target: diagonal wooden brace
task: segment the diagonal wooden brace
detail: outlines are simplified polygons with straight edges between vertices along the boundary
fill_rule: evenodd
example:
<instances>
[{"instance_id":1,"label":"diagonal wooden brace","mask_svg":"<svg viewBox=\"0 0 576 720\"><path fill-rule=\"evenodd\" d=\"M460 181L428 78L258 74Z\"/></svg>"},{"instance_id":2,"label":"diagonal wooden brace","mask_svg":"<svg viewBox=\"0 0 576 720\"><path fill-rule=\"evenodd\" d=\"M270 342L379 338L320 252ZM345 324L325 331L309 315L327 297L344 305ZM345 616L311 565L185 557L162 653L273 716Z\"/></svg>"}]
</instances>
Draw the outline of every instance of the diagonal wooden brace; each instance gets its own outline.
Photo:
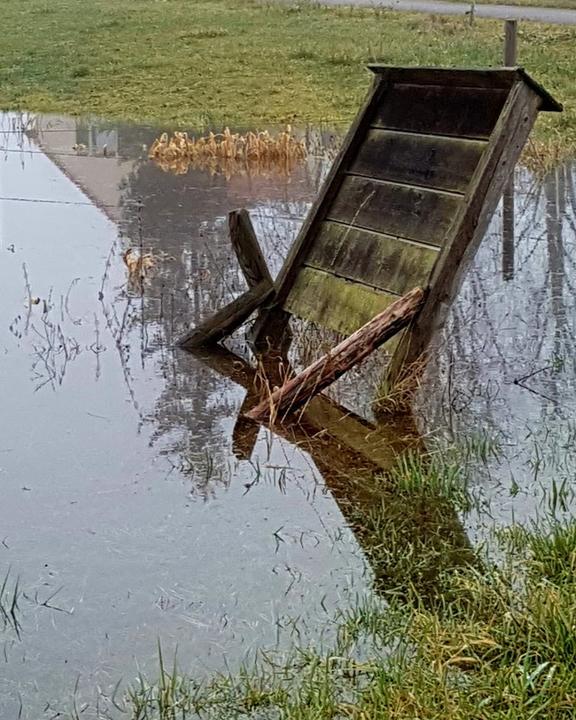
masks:
<instances>
[{"instance_id":1,"label":"diagonal wooden brace","mask_svg":"<svg viewBox=\"0 0 576 720\"><path fill-rule=\"evenodd\" d=\"M390 338L408 325L423 305L425 294L421 288L414 288L340 343L335 348L277 389L267 398L247 413L247 417L258 422L263 422L269 419L275 420L281 413L292 411L320 392L347 371L362 361L372 352Z\"/></svg>"},{"instance_id":2,"label":"diagonal wooden brace","mask_svg":"<svg viewBox=\"0 0 576 720\"><path fill-rule=\"evenodd\" d=\"M257 240L248 212L243 209L229 212L229 226L231 243L235 251L242 271L249 287L248 290L181 338L177 344L186 349L190 349L219 342L239 327L248 317L274 295L274 284Z\"/></svg>"}]
</instances>

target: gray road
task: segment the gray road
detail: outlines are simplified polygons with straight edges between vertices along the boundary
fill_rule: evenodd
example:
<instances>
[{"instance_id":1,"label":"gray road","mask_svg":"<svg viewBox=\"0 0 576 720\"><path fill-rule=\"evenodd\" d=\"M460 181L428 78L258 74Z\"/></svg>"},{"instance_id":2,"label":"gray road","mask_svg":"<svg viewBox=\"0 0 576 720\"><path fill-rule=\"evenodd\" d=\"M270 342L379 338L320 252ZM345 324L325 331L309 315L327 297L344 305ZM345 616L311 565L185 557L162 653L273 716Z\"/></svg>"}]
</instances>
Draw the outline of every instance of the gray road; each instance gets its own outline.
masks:
<instances>
[{"instance_id":1,"label":"gray road","mask_svg":"<svg viewBox=\"0 0 576 720\"><path fill-rule=\"evenodd\" d=\"M479 17L501 19L512 19L536 21L555 24L576 25L576 10L542 7L524 7L505 5L476 5L475 15ZM446 2L439 0L322 0L323 4L346 5L362 5L383 7L403 11L453 15L464 15L470 11L470 4Z\"/></svg>"}]
</instances>

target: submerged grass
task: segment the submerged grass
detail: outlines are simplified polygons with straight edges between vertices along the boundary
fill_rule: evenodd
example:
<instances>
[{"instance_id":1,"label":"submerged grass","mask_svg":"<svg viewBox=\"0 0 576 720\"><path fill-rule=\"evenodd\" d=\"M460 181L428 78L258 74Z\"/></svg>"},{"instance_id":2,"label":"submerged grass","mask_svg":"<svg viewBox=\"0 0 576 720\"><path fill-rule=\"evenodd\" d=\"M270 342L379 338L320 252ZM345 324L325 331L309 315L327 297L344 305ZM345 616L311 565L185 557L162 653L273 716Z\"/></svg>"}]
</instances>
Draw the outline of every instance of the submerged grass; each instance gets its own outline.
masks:
<instances>
[{"instance_id":1,"label":"submerged grass","mask_svg":"<svg viewBox=\"0 0 576 720\"><path fill-rule=\"evenodd\" d=\"M283 718L297 720L316 718L379 718L471 720L549 718L572 718L576 699L576 635L573 628L576 616L576 581L565 560L576 553L576 533L573 526L557 527L550 533L527 532L528 558L515 573L494 566L457 568L443 576L446 601L431 609L413 597L410 603L387 610L362 606L341 621L346 637L332 653L322 654L302 650L281 661L265 657L252 670L202 683L162 667L160 680L151 686L142 679L129 691L126 710L133 719L144 720L193 717L226 718ZM353 651L354 642L363 631L378 640L378 649L361 661Z\"/></svg>"},{"instance_id":2,"label":"submerged grass","mask_svg":"<svg viewBox=\"0 0 576 720\"><path fill-rule=\"evenodd\" d=\"M371 557L381 597L359 599L355 608L337 616L337 639L332 650L297 649L287 656L262 655L254 665L234 675L220 676L204 682L180 674L176 665L166 668L160 652L160 677L155 683L141 677L129 690L123 710L132 720L174 720L178 718L247 718L297 720L352 718L359 720L386 718L396 720L527 720L533 718L565 719L574 717L576 689L576 523L552 520L540 527L516 528L500 536L501 556L497 564L461 541L456 508L466 509L471 504L461 476L452 464L445 466L435 456L423 459L408 455L373 494L365 498L366 508L374 503L369 519L361 512L364 536L360 541ZM385 582L379 573L378 562L388 568ZM377 495L385 500L374 504Z\"/></svg>"},{"instance_id":3,"label":"submerged grass","mask_svg":"<svg viewBox=\"0 0 576 720\"><path fill-rule=\"evenodd\" d=\"M19 638L21 633L20 612L20 608L19 603L22 595L18 578L12 579L10 570L7 570L0 584L0 631L12 630Z\"/></svg>"},{"instance_id":4,"label":"submerged grass","mask_svg":"<svg viewBox=\"0 0 576 720\"><path fill-rule=\"evenodd\" d=\"M307 2L278 3L255 0L184 0L161 2L154 0L94 0L89 3L78 0L3 0L3 24L11 30L3 36L0 63L0 107L153 121L179 126L304 122L349 122L355 114L371 80L365 65L370 62L406 65L435 65L481 67L501 64L503 24L481 20L470 26L466 19L397 13L376 8L323 7ZM520 25L519 58L529 71L567 106L564 115L547 115L538 122L537 139L567 146L576 144L576 87L573 82L576 29L528 23Z\"/></svg>"}]
</instances>

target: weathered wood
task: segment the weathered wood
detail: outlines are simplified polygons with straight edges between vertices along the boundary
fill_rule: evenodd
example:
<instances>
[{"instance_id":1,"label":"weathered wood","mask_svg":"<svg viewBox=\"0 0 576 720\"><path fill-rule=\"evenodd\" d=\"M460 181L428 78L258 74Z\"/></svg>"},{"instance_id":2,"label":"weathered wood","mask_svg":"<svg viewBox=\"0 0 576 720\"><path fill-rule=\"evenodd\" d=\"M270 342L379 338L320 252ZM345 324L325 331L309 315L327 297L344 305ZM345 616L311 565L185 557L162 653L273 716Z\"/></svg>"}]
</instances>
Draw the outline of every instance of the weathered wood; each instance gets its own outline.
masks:
<instances>
[{"instance_id":1,"label":"weathered wood","mask_svg":"<svg viewBox=\"0 0 576 720\"><path fill-rule=\"evenodd\" d=\"M429 275L438 256L439 248L422 245L395 237L372 232L333 222L324 222L319 226L318 233L305 260L306 265L332 273L343 278L365 283L381 290L399 295L403 294L413 287L427 284Z\"/></svg>"},{"instance_id":2,"label":"weathered wood","mask_svg":"<svg viewBox=\"0 0 576 720\"><path fill-rule=\"evenodd\" d=\"M338 194L328 213L328 219L350 224L367 229L426 243L432 245L441 246L462 201L461 196L425 189L416 188L354 176L346 176Z\"/></svg>"},{"instance_id":3,"label":"weathered wood","mask_svg":"<svg viewBox=\"0 0 576 720\"><path fill-rule=\"evenodd\" d=\"M287 382L249 412L247 416L254 420L261 422L270 416L274 418L285 411L294 410L334 381L348 370L359 363L384 342L409 324L422 306L424 299L424 291L420 288L416 288L397 300L393 304L339 344L329 353L315 362L298 375Z\"/></svg>"},{"instance_id":4,"label":"weathered wood","mask_svg":"<svg viewBox=\"0 0 576 720\"><path fill-rule=\"evenodd\" d=\"M371 235L390 236L400 245L410 242L443 250L432 270L430 283L436 283L438 266L445 266L445 247L460 231L458 223L480 221L480 215L463 215L467 205L474 206L487 190L487 185L476 183L480 168L486 168L486 156L492 157L502 117L518 84L537 97L540 109L558 110L562 107L519 67L484 70L434 68L397 68L374 66L376 77L372 88L279 275L276 285L277 295L256 325L257 341L280 335L287 326L290 312L342 331L349 331L374 302L382 303L400 277L391 261L403 262ZM335 223L352 227L358 238L365 230L374 251L382 253L371 265L367 251L363 254L359 239L353 246L332 237L322 246L326 228ZM430 265L423 263L422 276L430 274ZM318 292L327 286L327 299ZM374 269L381 259L381 274ZM327 263L330 256L336 265Z\"/></svg>"},{"instance_id":5,"label":"weathered wood","mask_svg":"<svg viewBox=\"0 0 576 720\"><path fill-rule=\"evenodd\" d=\"M464 87L407 84L394 86L390 91L386 102L379 107L371 124L378 127L444 136L452 136L468 138L488 139L493 128L496 123L507 96L509 90L490 88L468 88Z\"/></svg>"},{"instance_id":6,"label":"weathered wood","mask_svg":"<svg viewBox=\"0 0 576 720\"><path fill-rule=\"evenodd\" d=\"M298 414L274 426L274 432L284 439L297 444L314 457L317 443L327 446L332 456L332 470L329 480L334 480L335 462L348 471L351 466L359 470L362 459L369 463L373 471L390 469L396 461L398 455L410 448L421 448L421 439L410 417L400 419L401 424L375 425L320 393L312 398ZM243 359L222 346L216 345L208 348L202 347L193 351L195 356L213 370L229 378L247 390L247 395L243 408L250 404L252 408L262 399L261 390L263 384L256 369ZM235 431L241 418L238 418L234 434L238 436L234 451L240 459L250 459L253 446L249 437L244 442ZM278 372L277 367L283 360L274 358L266 358L264 366L269 386L277 385ZM251 420L244 418L258 434L259 426ZM350 453L356 455L352 459Z\"/></svg>"},{"instance_id":7,"label":"weathered wood","mask_svg":"<svg viewBox=\"0 0 576 720\"><path fill-rule=\"evenodd\" d=\"M264 279L234 300L191 331L178 341L179 346L187 349L218 342L238 328L263 303L272 296L274 289L273 285L268 279Z\"/></svg>"},{"instance_id":8,"label":"weathered wood","mask_svg":"<svg viewBox=\"0 0 576 720\"><path fill-rule=\"evenodd\" d=\"M387 90L387 86L376 78L361 109L349 130L337 156L312 207L309 212L276 280L276 294L278 302L282 303L287 295L298 272L301 259L307 248L315 226L319 222L323 220L327 209L338 191L340 181L338 177L342 166L346 167L353 159L367 129L375 107L380 103Z\"/></svg>"},{"instance_id":9,"label":"weathered wood","mask_svg":"<svg viewBox=\"0 0 576 720\"><path fill-rule=\"evenodd\" d=\"M273 281L259 244L248 212L244 209L230 211L228 218L230 237L231 243L239 262L240 267L249 287L254 287L263 280L268 280L271 285Z\"/></svg>"},{"instance_id":10,"label":"weathered wood","mask_svg":"<svg viewBox=\"0 0 576 720\"><path fill-rule=\"evenodd\" d=\"M436 136L387 130L371 129L364 140L350 169L351 173L381 180L461 193L465 191L486 145L483 141Z\"/></svg>"},{"instance_id":11,"label":"weathered wood","mask_svg":"<svg viewBox=\"0 0 576 720\"><path fill-rule=\"evenodd\" d=\"M432 274L429 293L423 308L410 330L405 334L394 355L389 366L387 382L390 386L402 372L402 368L416 362L425 352L433 335L439 331L446 319L448 311L460 287L462 281L478 248L507 181L521 152L538 113L542 100L527 84L519 81L512 90L495 129L492 140L480 163L472 180L467 199L454 222L450 239L445 246Z\"/></svg>"},{"instance_id":12,"label":"weathered wood","mask_svg":"<svg viewBox=\"0 0 576 720\"><path fill-rule=\"evenodd\" d=\"M459 68L424 67L394 67L385 65L373 64L368 68L388 83L426 85L435 85L451 87L456 86L474 88L498 88L510 90L516 82L522 81L541 96L541 110L558 112L562 111L562 106L538 83L522 67L481 69Z\"/></svg>"},{"instance_id":13,"label":"weathered wood","mask_svg":"<svg viewBox=\"0 0 576 720\"><path fill-rule=\"evenodd\" d=\"M517 61L517 20L509 19L505 21L504 53L504 65L510 67L515 66Z\"/></svg>"},{"instance_id":14,"label":"weathered wood","mask_svg":"<svg viewBox=\"0 0 576 720\"><path fill-rule=\"evenodd\" d=\"M394 302L397 296L382 292L359 283L347 281L332 274L312 268L303 267L297 277L291 292L285 303L285 308L298 317L314 322L323 327L327 327L343 334L350 334Z\"/></svg>"},{"instance_id":15,"label":"weathered wood","mask_svg":"<svg viewBox=\"0 0 576 720\"><path fill-rule=\"evenodd\" d=\"M459 68L437 67L400 67L377 64L368 64L369 69L374 73L386 79L388 83L401 84L434 85L450 87L487 88L510 89L517 80L517 68Z\"/></svg>"}]
</instances>

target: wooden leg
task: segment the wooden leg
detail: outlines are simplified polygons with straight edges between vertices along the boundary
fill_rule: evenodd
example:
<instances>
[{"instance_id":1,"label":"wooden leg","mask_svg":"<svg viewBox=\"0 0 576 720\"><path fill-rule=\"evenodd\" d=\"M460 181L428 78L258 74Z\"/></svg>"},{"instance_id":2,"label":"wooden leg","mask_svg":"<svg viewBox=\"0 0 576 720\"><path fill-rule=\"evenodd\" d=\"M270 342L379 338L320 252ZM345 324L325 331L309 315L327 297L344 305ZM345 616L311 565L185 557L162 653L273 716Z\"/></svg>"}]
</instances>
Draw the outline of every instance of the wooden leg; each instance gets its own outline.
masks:
<instances>
[{"instance_id":1,"label":"wooden leg","mask_svg":"<svg viewBox=\"0 0 576 720\"><path fill-rule=\"evenodd\" d=\"M248 342L256 353L261 354L269 352L279 352L283 354L287 353L291 342L291 333L289 325L290 314L278 306L274 305L267 308L263 308L256 319L248 335Z\"/></svg>"},{"instance_id":2,"label":"wooden leg","mask_svg":"<svg viewBox=\"0 0 576 720\"><path fill-rule=\"evenodd\" d=\"M177 344L186 349L217 343L230 334L248 319L250 315L274 295L274 284L257 240L248 212L244 210L236 210L229 213L229 227L231 244L237 256L240 267L249 287L248 291L244 293L180 339Z\"/></svg>"}]
</instances>

